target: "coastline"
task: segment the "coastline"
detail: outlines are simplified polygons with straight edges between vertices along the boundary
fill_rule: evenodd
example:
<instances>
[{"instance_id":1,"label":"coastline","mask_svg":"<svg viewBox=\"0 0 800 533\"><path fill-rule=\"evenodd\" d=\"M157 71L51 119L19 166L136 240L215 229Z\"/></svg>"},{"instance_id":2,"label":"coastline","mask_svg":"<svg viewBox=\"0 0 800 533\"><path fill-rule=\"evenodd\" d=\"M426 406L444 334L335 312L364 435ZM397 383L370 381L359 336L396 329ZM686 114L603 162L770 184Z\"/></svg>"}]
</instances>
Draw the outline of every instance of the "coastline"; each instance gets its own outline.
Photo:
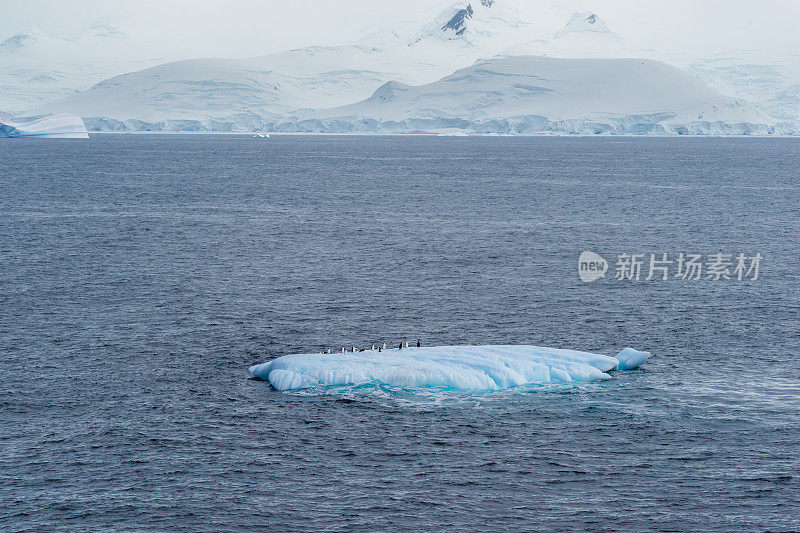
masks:
<instances>
[{"instance_id":1,"label":"coastline","mask_svg":"<svg viewBox=\"0 0 800 533\"><path fill-rule=\"evenodd\" d=\"M462 137L479 138L607 138L634 138L638 139L649 138L659 139L684 138L751 138L755 139L782 138L800 139L800 133L794 134L737 134L725 135L711 134L707 135L691 134L614 134L607 133L597 134L574 134L552 133L522 134L479 134L475 133L465 134L431 133L351 133L343 132L339 133L319 132L280 132L266 131L240 132L208 131L89 131L89 136L102 135L149 135L160 136L183 135L232 136L243 136L252 137L257 134L267 134L271 137L318 137L332 136L355 137L449 137L458 138Z\"/></svg>"}]
</instances>

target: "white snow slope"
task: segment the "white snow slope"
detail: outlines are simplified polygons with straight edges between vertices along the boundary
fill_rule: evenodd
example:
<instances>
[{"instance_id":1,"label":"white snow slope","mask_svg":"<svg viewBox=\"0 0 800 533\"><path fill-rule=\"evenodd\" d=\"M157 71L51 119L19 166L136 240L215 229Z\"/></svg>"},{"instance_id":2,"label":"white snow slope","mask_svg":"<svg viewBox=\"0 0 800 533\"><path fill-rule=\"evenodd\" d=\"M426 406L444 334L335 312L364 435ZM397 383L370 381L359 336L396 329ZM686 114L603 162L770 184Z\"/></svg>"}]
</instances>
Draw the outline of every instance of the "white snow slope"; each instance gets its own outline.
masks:
<instances>
[{"instance_id":1,"label":"white snow slope","mask_svg":"<svg viewBox=\"0 0 800 533\"><path fill-rule=\"evenodd\" d=\"M635 59L560 59L531 56L506 57L480 61L428 85L412 86L393 81L385 83L367 99L372 87L385 81L390 73L349 69L314 73L327 65L331 55L343 58L343 49L319 49L312 55L305 49L260 60L202 60L177 62L114 78L84 93L40 108L36 112L72 111L86 117L91 129L108 130L195 131L270 131L348 133L433 133L456 132L490 134L767 134L776 132L776 120L742 101L728 98L681 70L656 61ZM373 49L354 47L345 50L353 62L375 53ZM293 59L292 76L261 67L258 61L271 62L286 71ZM339 106L321 110L308 109L313 106ZM362 102L342 106L359 97ZM321 55L317 67L311 63Z\"/></svg>"},{"instance_id":2,"label":"white snow slope","mask_svg":"<svg viewBox=\"0 0 800 533\"><path fill-rule=\"evenodd\" d=\"M624 16L618 7L606 6L617 17L608 23L594 11L567 12L569 2L553 4L523 0L438 0L412 14L401 3L387 10L388 24L346 46L310 47L247 59L193 59L167 63L109 78L88 88L102 70L124 68L114 63L130 38L113 26L100 25L68 43L67 61L43 67L41 57L58 57L57 49L65 43L36 32L15 36L0 44L0 108L13 111L27 97L26 114L73 113L82 116L92 131L196 131L453 132L515 134L559 133L748 134L797 133L800 129L800 56L790 47L767 53L738 50L696 56L694 47L675 48L685 39L697 37L664 27L664 15L674 9L652 2ZM513 75L473 71L468 79L457 80L467 69L490 60L499 69L504 58L525 67ZM730 32L724 22L735 15L704 8L705 33ZM591 60L585 74L563 64L549 67L522 56ZM630 65L601 62L610 59L650 58L638 72ZM86 50L98 49L97 68L86 67ZM678 66L695 77L658 65L657 61ZM653 49L647 36L661 34ZM632 46L624 35L639 35ZM776 18L774 6L763 16ZM622 20L629 20L625 28L616 27Z\"/></svg>"},{"instance_id":3,"label":"white snow slope","mask_svg":"<svg viewBox=\"0 0 800 533\"><path fill-rule=\"evenodd\" d=\"M452 132L518 134L553 133L588 134L764 134L774 132L775 120L742 101L725 97L687 73L661 62L636 59L559 59L530 56L521 56L481 61L431 84L414 87L392 82L381 87L372 97L357 104L303 115L294 124L278 123L275 129L289 129L294 131L411 133L416 132Z\"/></svg>"},{"instance_id":4,"label":"white snow slope","mask_svg":"<svg viewBox=\"0 0 800 533\"><path fill-rule=\"evenodd\" d=\"M137 52L129 41L128 36L115 25L97 23L93 25L74 38L68 39L52 35L34 27L0 41L0 110L20 114L40 105L88 89L97 83L112 76L165 62L164 58L155 52Z\"/></svg>"},{"instance_id":5,"label":"white snow slope","mask_svg":"<svg viewBox=\"0 0 800 533\"><path fill-rule=\"evenodd\" d=\"M249 59L201 59L173 62L105 80L85 92L37 108L35 112L55 112L68 111L85 117L92 127L100 130L257 131L266 129L277 120L298 109L331 107L351 103L368 96L379 86L397 75L386 65L378 64L378 49L362 46L343 47L312 47ZM374 63L385 72L368 68Z\"/></svg>"},{"instance_id":6,"label":"white snow slope","mask_svg":"<svg viewBox=\"0 0 800 533\"><path fill-rule=\"evenodd\" d=\"M29 137L36 138L88 138L87 130L82 119L78 116L67 114L57 114L40 117L22 118L4 118L8 115L0 115L0 137L13 138Z\"/></svg>"},{"instance_id":7,"label":"white snow slope","mask_svg":"<svg viewBox=\"0 0 800 533\"><path fill-rule=\"evenodd\" d=\"M523 345L490 345L486 346L448 346L395 349L383 351L370 350L352 353L287 355L248 369L253 376L269 381L278 391L316 387L377 384L403 388L419 388L432 387L469 390L497 390L534 383L567 382L587 382L611 378L608 371L634 369L649 358L649 353L626 348L615 357L579 351Z\"/></svg>"}]
</instances>

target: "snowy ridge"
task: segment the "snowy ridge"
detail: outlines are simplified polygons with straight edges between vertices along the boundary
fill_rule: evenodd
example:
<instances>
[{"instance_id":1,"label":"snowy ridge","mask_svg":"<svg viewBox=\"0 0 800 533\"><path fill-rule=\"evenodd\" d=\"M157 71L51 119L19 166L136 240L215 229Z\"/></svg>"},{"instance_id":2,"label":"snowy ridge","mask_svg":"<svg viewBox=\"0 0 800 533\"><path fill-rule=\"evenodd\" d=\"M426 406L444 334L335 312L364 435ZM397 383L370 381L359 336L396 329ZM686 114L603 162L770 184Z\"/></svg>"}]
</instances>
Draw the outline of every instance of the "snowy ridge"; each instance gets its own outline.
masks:
<instances>
[{"instance_id":1,"label":"snowy ridge","mask_svg":"<svg viewBox=\"0 0 800 533\"><path fill-rule=\"evenodd\" d=\"M514 44L502 51L499 55L511 56L526 55L537 55L562 58L641 58L648 57L639 51L629 50L619 36L610 30L604 21L597 14L590 12L580 12L572 15L568 23L550 37L545 37Z\"/></svg>"},{"instance_id":2,"label":"snowy ridge","mask_svg":"<svg viewBox=\"0 0 800 533\"><path fill-rule=\"evenodd\" d=\"M15 138L31 137L38 138L88 138L87 130L83 121L80 117L68 114L56 114L47 116L21 119L10 119L0 115L0 137Z\"/></svg>"},{"instance_id":3,"label":"snowy ridge","mask_svg":"<svg viewBox=\"0 0 800 533\"><path fill-rule=\"evenodd\" d=\"M467 30L467 21L472 18L474 13L470 3L466 8L459 10L442 28L443 31L452 30L457 35L461 35Z\"/></svg>"},{"instance_id":4,"label":"snowy ridge","mask_svg":"<svg viewBox=\"0 0 800 533\"><path fill-rule=\"evenodd\" d=\"M73 110L86 116L90 129L105 131L260 131L340 133L592 134L660 134L723 135L770 134L782 131L776 121L743 101L725 97L686 72L657 61L633 59L560 59L530 56L504 57L481 61L425 86L386 81L368 96L364 87L382 82L389 74L372 71L340 70L312 75L310 62L318 56L342 55L341 49L320 49L312 54L308 49L289 53L296 61L292 75L259 69L257 60L198 60L173 63L109 80L82 94L40 109L40 113ZM364 99L358 103L314 110L313 102L335 105L360 93ZM373 58L375 51L357 48L347 53ZM267 61L289 60L281 54Z\"/></svg>"},{"instance_id":5,"label":"snowy ridge","mask_svg":"<svg viewBox=\"0 0 800 533\"><path fill-rule=\"evenodd\" d=\"M766 134L775 132L776 121L742 101L727 98L713 90L694 77L666 64L655 61L632 59L559 59L528 56L484 60L428 85L411 87L395 83L384 85L370 98L357 104L304 115L292 123L277 123L275 128L293 131L383 133L450 132L512 134L558 133L573 134Z\"/></svg>"},{"instance_id":6,"label":"snowy ridge","mask_svg":"<svg viewBox=\"0 0 800 533\"><path fill-rule=\"evenodd\" d=\"M66 113L81 115L92 131L253 132L535 134L796 134L800 129L800 65L794 56L770 67L749 59L721 56L706 60L629 47L618 33L619 12L610 27L598 13L581 10L572 14L563 7L545 24L545 12L522 0L439 0L407 21L402 18L402 6L395 6L398 16L390 25L347 46L314 46L245 59L192 59L156 64L148 60L120 74L119 51L127 49L128 35L112 24L94 24L72 40L49 36L35 28L0 42L0 109L27 115ZM561 62L563 74L526 55L597 62L584 63L588 76ZM41 58L73 55L83 58L89 54L102 68L86 68L86 62L43 67ZM610 60L635 58L648 68L614 65ZM660 60L683 67L684 71L650 68ZM497 70L503 61L515 62L519 71L502 73Z\"/></svg>"},{"instance_id":7,"label":"snowy ridge","mask_svg":"<svg viewBox=\"0 0 800 533\"><path fill-rule=\"evenodd\" d=\"M580 12L574 14L568 22L565 27L555 34L556 39L573 32L583 32L612 33L608 28L604 21L597 15L591 12Z\"/></svg>"},{"instance_id":8,"label":"snowy ridge","mask_svg":"<svg viewBox=\"0 0 800 533\"><path fill-rule=\"evenodd\" d=\"M112 76L162 62L157 53L145 58L137 57L132 59L129 38L118 26L111 24L95 23L73 38L69 39L49 34L35 27L27 29L0 42L0 108L18 114L32 114L37 112L31 110L41 104L74 94Z\"/></svg>"},{"instance_id":9,"label":"snowy ridge","mask_svg":"<svg viewBox=\"0 0 800 533\"><path fill-rule=\"evenodd\" d=\"M474 1L467 2L462 1L451 6L424 27L418 36L410 43L412 47L427 47L436 48L436 41L449 42L451 46L466 45L480 51L482 55L491 55L503 48L503 43L520 39L528 25L511 2L497 3L493 1ZM447 48L438 52L447 54ZM447 58L451 61L455 58Z\"/></svg>"},{"instance_id":10,"label":"snowy ridge","mask_svg":"<svg viewBox=\"0 0 800 533\"><path fill-rule=\"evenodd\" d=\"M93 128L117 130L260 131L276 120L300 109L339 106L368 96L379 86L392 78L393 73L380 63L379 49L363 46L342 47L312 47L248 59L200 59L172 62L108 79L79 94L37 108L35 112L73 112L87 118Z\"/></svg>"},{"instance_id":11,"label":"snowy ridge","mask_svg":"<svg viewBox=\"0 0 800 533\"><path fill-rule=\"evenodd\" d=\"M379 352L375 350L338 354L307 354L289 355L249 368L250 374L268 381L279 391L325 386L362 385L372 383L403 388L434 387L471 390L497 390L534 383L567 382L587 382L611 378L608 371L634 369L649 358L649 353L626 348L615 357L585 352L524 345L490 345L486 346L448 346L394 349Z\"/></svg>"},{"instance_id":12,"label":"snowy ridge","mask_svg":"<svg viewBox=\"0 0 800 533\"><path fill-rule=\"evenodd\" d=\"M789 123L794 123L796 130L800 131L800 60L785 60L772 65L759 64L753 59L723 57L693 62L687 70L705 81L722 92L743 98L747 97L759 103L759 107L777 119Z\"/></svg>"}]
</instances>

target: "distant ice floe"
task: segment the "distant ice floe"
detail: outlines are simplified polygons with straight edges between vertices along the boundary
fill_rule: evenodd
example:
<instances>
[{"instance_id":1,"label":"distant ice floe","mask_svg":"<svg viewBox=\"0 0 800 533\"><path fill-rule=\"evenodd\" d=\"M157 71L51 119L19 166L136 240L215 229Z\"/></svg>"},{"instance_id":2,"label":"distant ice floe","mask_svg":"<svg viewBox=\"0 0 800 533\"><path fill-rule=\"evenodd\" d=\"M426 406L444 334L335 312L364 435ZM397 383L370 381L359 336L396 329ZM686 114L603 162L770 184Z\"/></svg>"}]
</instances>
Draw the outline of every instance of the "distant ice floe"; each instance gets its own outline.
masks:
<instances>
[{"instance_id":1,"label":"distant ice floe","mask_svg":"<svg viewBox=\"0 0 800 533\"><path fill-rule=\"evenodd\" d=\"M61 113L50 115L27 118L14 118L8 115L0 115L0 138L88 138L86 126L81 118L72 114Z\"/></svg>"},{"instance_id":2,"label":"distant ice floe","mask_svg":"<svg viewBox=\"0 0 800 533\"><path fill-rule=\"evenodd\" d=\"M315 387L363 385L372 383L408 389L433 387L483 391L504 389L528 384L558 382L588 382L612 378L608 371L635 369L650 357L649 353L626 348L613 357L588 352L523 345L488 345L484 346L450 346L424 347L327 354L305 354L287 355L268 362L250 367L249 372L256 377L270 382L274 388L282 391Z\"/></svg>"}]
</instances>

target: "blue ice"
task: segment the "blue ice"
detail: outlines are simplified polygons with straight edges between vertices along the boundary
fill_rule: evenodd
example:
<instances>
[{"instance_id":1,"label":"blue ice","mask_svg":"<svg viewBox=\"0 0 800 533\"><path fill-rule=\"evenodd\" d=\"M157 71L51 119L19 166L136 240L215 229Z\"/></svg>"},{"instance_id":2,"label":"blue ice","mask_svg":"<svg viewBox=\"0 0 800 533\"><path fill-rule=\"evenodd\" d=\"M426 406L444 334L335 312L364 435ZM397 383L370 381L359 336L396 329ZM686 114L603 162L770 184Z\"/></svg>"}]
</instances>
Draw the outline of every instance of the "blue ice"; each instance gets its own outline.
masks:
<instances>
[{"instance_id":1,"label":"blue ice","mask_svg":"<svg viewBox=\"0 0 800 533\"><path fill-rule=\"evenodd\" d=\"M610 378L609 371L634 369L648 359L649 353L626 348L614 357L593 353L528 345L488 345L484 346L450 346L424 347L327 354L303 354L287 355L249 368L252 375L269 382L279 391L325 386L362 385L372 383L402 388L421 388L432 387L474 390L497 390L534 383L567 382L588 382Z\"/></svg>"}]
</instances>

